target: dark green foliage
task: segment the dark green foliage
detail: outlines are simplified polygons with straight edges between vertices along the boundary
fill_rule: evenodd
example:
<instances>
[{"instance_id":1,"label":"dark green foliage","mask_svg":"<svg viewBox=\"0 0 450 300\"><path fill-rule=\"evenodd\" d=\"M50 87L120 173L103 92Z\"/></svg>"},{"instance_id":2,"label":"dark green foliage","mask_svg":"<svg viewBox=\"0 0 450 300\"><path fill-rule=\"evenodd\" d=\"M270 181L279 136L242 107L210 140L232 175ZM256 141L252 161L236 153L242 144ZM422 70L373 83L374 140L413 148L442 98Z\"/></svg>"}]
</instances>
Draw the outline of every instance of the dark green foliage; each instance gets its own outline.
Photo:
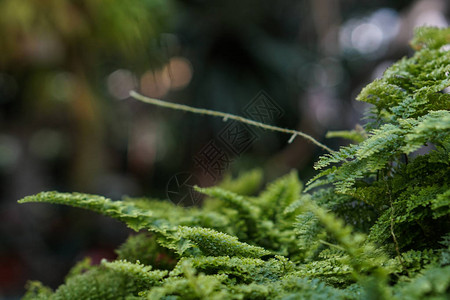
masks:
<instances>
[{"instance_id":1,"label":"dark green foliage","mask_svg":"<svg viewBox=\"0 0 450 300\"><path fill-rule=\"evenodd\" d=\"M118 267L109 269L103 265L94 267L84 273L68 278L65 284L61 285L54 293L50 295L47 290L44 290L45 294L40 293L39 296L43 299L120 299L130 295L137 295L141 289L147 289L153 285L156 281L162 277L162 271L153 271L157 273L145 273L140 265L135 265L123 270ZM35 299L33 296L27 295L28 299ZM133 266L136 270L133 273Z\"/></svg>"},{"instance_id":2,"label":"dark green foliage","mask_svg":"<svg viewBox=\"0 0 450 300\"><path fill-rule=\"evenodd\" d=\"M395 287L394 294L397 299L449 299L450 291L450 266L442 268L431 268L423 272L423 274L418 276L411 281L405 284L402 283Z\"/></svg>"},{"instance_id":3,"label":"dark green foliage","mask_svg":"<svg viewBox=\"0 0 450 300\"><path fill-rule=\"evenodd\" d=\"M27 292L22 299L26 300L29 299L43 299L41 300L48 299L52 294L52 290L49 288L43 285L41 282L37 281L29 281L26 286L27 290Z\"/></svg>"},{"instance_id":4,"label":"dark green foliage","mask_svg":"<svg viewBox=\"0 0 450 300\"><path fill-rule=\"evenodd\" d=\"M341 299L448 299L450 292L450 243L449 228L450 196L449 187L450 129L449 94L442 91L450 85L450 55L440 47L450 42L450 29L421 28L412 43L418 51L411 59L403 59L385 72L385 76L366 87L357 99L374 104L370 122L362 129L331 134L359 142L322 157L315 166L322 172L311 180L304 191L295 171L268 185L259 195L254 196L263 179L260 170L245 174L234 180L228 177L217 187L197 188L207 196L201 208L181 208L168 202L146 199L128 199L113 201L99 196L48 192L25 198L19 202L47 202L85 208L118 219L140 233L131 237L117 250L118 258L111 262L104 261L98 266L91 266L88 260L76 265L66 279L66 283L53 292L39 283L30 282L25 299ZM425 150L421 149L425 143L430 146Z\"/></svg>"},{"instance_id":5,"label":"dark green foliage","mask_svg":"<svg viewBox=\"0 0 450 300\"><path fill-rule=\"evenodd\" d=\"M139 233L139 234L130 236L127 240L116 252L118 255L117 259L130 261L134 263L138 261L145 265L151 265L159 269L170 270L176 265L176 255L167 249L160 246L157 242L155 236L148 233Z\"/></svg>"}]
</instances>

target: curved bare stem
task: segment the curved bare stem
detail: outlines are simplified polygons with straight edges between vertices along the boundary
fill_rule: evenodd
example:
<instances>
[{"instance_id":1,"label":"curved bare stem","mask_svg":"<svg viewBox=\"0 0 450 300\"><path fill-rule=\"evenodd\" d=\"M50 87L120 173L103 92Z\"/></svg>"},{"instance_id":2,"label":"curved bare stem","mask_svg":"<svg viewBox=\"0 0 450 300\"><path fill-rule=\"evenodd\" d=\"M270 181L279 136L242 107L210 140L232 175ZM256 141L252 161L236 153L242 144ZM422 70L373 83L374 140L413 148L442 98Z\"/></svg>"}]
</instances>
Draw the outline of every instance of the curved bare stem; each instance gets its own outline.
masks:
<instances>
[{"instance_id":1,"label":"curved bare stem","mask_svg":"<svg viewBox=\"0 0 450 300\"><path fill-rule=\"evenodd\" d=\"M130 96L137 100L150 104L162 107L170 108L176 110L180 110L198 114L208 115L223 118L224 122L230 119L253 126L261 128L268 130L280 132L290 134L292 135L289 141L290 144L294 140L296 136L300 136L308 140L323 149L332 154L334 151L325 145L321 143L309 135L300 131L294 130L266 124L242 117L237 115L211 110L199 108L191 107L186 105L168 102L161 100L147 97L140 94L134 91L130 91Z\"/></svg>"}]
</instances>

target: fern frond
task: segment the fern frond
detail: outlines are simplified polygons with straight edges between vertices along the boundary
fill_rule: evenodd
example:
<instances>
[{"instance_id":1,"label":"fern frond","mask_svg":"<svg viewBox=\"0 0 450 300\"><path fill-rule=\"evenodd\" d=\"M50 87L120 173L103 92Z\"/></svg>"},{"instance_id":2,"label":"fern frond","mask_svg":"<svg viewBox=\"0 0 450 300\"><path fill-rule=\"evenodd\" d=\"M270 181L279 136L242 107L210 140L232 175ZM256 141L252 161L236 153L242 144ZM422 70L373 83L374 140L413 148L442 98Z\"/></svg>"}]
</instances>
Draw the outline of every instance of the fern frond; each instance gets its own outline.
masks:
<instances>
[{"instance_id":1,"label":"fern frond","mask_svg":"<svg viewBox=\"0 0 450 300\"><path fill-rule=\"evenodd\" d=\"M450 214L450 190L447 185L442 189L446 191L438 195L433 199L432 200L431 204L431 208L433 211L433 218L437 219L438 218L442 217L447 216Z\"/></svg>"},{"instance_id":2,"label":"fern frond","mask_svg":"<svg viewBox=\"0 0 450 300\"><path fill-rule=\"evenodd\" d=\"M262 192L258 198L257 205L262 208L262 213L270 219L276 222L278 219L283 218L283 213L286 208L301 196L300 195L303 188L303 184L299 181L297 172L291 171L289 174L282 177L269 184L267 188Z\"/></svg>"},{"instance_id":3,"label":"fern frond","mask_svg":"<svg viewBox=\"0 0 450 300\"><path fill-rule=\"evenodd\" d=\"M233 278L237 278L239 284L246 283L248 284L254 282L258 284L277 281L288 271L294 268L293 264L280 258L275 258L265 261L261 259L223 256L221 257L209 257L187 258L183 258L174 269L171 273L171 276L177 276L182 274L182 266L187 261L197 270L209 274L224 274Z\"/></svg>"},{"instance_id":4,"label":"fern frond","mask_svg":"<svg viewBox=\"0 0 450 300\"><path fill-rule=\"evenodd\" d=\"M450 266L441 268L437 267L426 270L427 271L418 276L411 281L407 283L397 285L394 290L394 297L397 299L410 299L414 300L429 299L447 299L450 292Z\"/></svg>"},{"instance_id":5,"label":"fern frond","mask_svg":"<svg viewBox=\"0 0 450 300\"><path fill-rule=\"evenodd\" d=\"M144 232L136 235L132 235L115 251L118 255L117 260L125 260L135 264L138 261L145 265L150 265L156 268L169 270L173 268L177 261L177 256L174 252L160 246L157 242L156 236Z\"/></svg>"},{"instance_id":6,"label":"fern frond","mask_svg":"<svg viewBox=\"0 0 450 300\"><path fill-rule=\"evenodd\" d=\"M196 274L196 270L190 265L188 261L184 261L182 267L184 277L170 277L165 280L160 287L155 287L148 291L140 294L142 294L143 299L197 299L233 299L232 293L231 295L222 283L227 277L223 275L214 275Z\"/></svg>"},{"instance_id":7,"label":"fern frond","mask_svg":"<svg viewBox=\"0 0 450 300\"><path fill-rule=\"evenodd\" d=\"M136 295L139 291L137 283L131 278L125 275L114 272L101 267L96 267L84 273L70 278L53 293L48 299L91 299L96 300L126 298L124 297Z\"/></svg>"},{"instance_id":8,"label":"fern frond","mask_svg":"<svg viewBox=\"0 0 450 300\"><path fill-rule=\"evenodd\" d=\"M352 232L352 228L348 225L345 225L343 221L335 217L333 214L318 206L314 203L305 201L304 206L305 211L309 211L313 213L328 233L337 241L339 246L349 255L349 265L351 265L353 269L353 274L357 279L364 275L365 272L371 272L381 281L385 281L387 272L382 266L387 261L387 257L381 252L377 251L373 244L366 243L366 237L362 234Z\"/></svg>"},{"instance_id":9,"label":"fern frond","mask_svg":"<svg viewBox=\"0 0 450 300\"><path fill-rule=\"evenodd\" d=\"M349 140L356 143L359 143L363 141L367 138L365 132L363 131L355 130L352 130L348 131L331 131L327 132L326 137L327 138L341 138Z\"/></svg>"},{"instance_id":10,"label":"fern frond","mask_svg":"<svg viewBox=\"0 0 450 300\"><path fill-rule=\"evenodd\" d=\"M32 196L28 196L19 201L19 203L42 202L56 204L68 205L79 208L87 209L119 220L125 223L131 228L137 231L143 228L160 232L164 231L172 227L170 224L163 219L158 218L150 211L141 209L132 204L119 201L111 201L110 199L100 196L76 193L43 192Z\"/></svg>"},{"instance_id":11,"label":"fern frond","mask_svg":"<svg viewBox=\"0 0 450 300\"><path fill-rule=\"evenodd\" d=\"M274 287L272 294L273 299L281 300L282 299L303 299L307 300L324 299L355 299L339 289L334 288L317 279L311 279L298 276L293 274L285 277L279 284Z\"/></svg>"},{"instance_id":12,"label":"fern frond","mask_svg":"<svg viewBox=\"0 0 450 300\"><path fill-rule=\"evenodd\" d=\"M46 300L50 298L53 292L51 288L44 286L41 282L37 281L28 281L26 285L27 292L25 294L22 298L24 300Z\"/></svg>"},{"instance_id":13,"label":"fern frond","mask_svg":"<svg viewBox=\"0 0 450 300\"><path fill-rule=\"evenodd\" d=\"M415 50L420 50L424 48L433 49L438 49L443 46L450 43L450 28L425 27L421 27L416 29L414 36L410 44Z\"/></svg>"},{"instance_id":14,"label":"fern frond","mask_svg":"<svg viewBox=\"0 0 450 300\"><path fill-rule=\"evenodd\" d=\"M251 257L256 258L271 254L272 253L260 247L250 245L245 243L239 242L237 238L229 235L206 228L179 227L178 233L181 238L189 240L197 246L205 256L224 256Z\"/></svg>"},{"instance_id":15,"label":"fern frond","mask_svg":"<svg viewBox=\"0 0 450 300\"><path fill-rule=\"evenodd\" d=\"M422 117L418 121L417 125L413 127L410 131L406 133L405 140L405 144L402 148L402 151L406 153L410 153L418 149L426 143L429 142L437 144L450 144L450 111L445 111L441 110L439 111L433 111Z\"/></svg>"},{"instance_id":16,"label":"fern frond","mask_svg":"<svg viewBox=\"0 0 450 300\"><path fill-rule=\"evenodd\" d=\"M332 164L353 159L359 147L358 145L349 145L351 146L346 146L339 148L341 149L337 152L333 152L332 154L326 154L319 158L318 162L315 163L314 168L317 170L327 167Z\"/></svg>"},{"instance_id":17,"label":"fern frond","mask_svg":"<svg viewBox=\"0 0 450 300\"><path fill-rule=\"evenodd\" d=\"M224 177L218 186L223 189L233 192L240 195L246 196L250 196L255 194L260 187L262 183L263 179L263 173L261 169L255 169L253 170L242 173L241 172L235 180L229 174Z\"/></svg>"},{"instance_id":18,"label":"fern frond","mask_svg":"<svg viewBox=\"0 0 450 300\"><path fill-rule=\"evenodd\" d=\"M132 279L135 283L137 289L142 290L147 289L155 285L159 285L159 283L168 273L167 271L153 270L151 266L142 265L138 260L136 263L127 262L126 260L118 260L111 262L104 260L100 264L107 269Z\"/></svg>"},{"instance_id":19,"label":"fern frond","mask_svg":"<svg viewBox=\"0 0 450 300\"><path fill-rule=\"evenodd\" d=\"M237 212L241 214L245 218L249 218L254 221L258 218L259 214L259 207L255 206L249 201L242 196L232 192L217 187L207 188L202 188L196 187L196 190L201 193L205 194L211 197L220 199L226 204L236 209Z\"/></svg>"}]
</instances>

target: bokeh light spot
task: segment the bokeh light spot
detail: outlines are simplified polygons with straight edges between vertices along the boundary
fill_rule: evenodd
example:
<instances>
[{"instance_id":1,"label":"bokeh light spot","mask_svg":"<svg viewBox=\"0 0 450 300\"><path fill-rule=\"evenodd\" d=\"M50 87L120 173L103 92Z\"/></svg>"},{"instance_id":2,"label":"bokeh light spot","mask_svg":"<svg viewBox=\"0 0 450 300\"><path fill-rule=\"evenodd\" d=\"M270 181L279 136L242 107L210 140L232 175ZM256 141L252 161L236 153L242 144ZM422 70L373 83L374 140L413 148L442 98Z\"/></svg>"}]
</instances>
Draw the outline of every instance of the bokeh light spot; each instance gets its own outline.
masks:
<instances>
[{"instance_id":1,"label":"bokeh light spot","mask_svg":"<svg viewBox=\"0 0 450 300\"><path fill-rule=\"evenodd\" d=\"M162 70L154 71L148 71L143 74L140 81L141 85L141 91L145 96L152 97L161 97L166 95L170 88L171 84L169 73L167 67Z\"/></svg>"},{"instance_id":2,"label":"bokeh light spot","mask_svg":"<svg viewBox=\"0 0 450 300\"><path fill-rule=\"evenodd\" d=\"M383 33L379 27L371 23L364 23L357 26L352 32L351 36L351 40L353 47L363 54L368 54L377 51L380 47L382 43L383 37Z\"/></svg>"},{"instance_id":3,"label":"bokeh light spot","mask_svg":"<svg viewBox=\"0 0 450 300\"><path fill-rule=\"evenodd\" d=\"M107 84L108 92L115 98L119 100L125 99L129 97L129 92L137 87L137 79L135 75L131 71L123 69L119 69L110 74L107 79Z\"/></svg>"},{"instance_id":4,"label":"bokeh light spot","mask_svg":"<svg viewBox=\"0 0 450 300\"><path fill-rule=\"evenodd\" d=\"M171 89L176 90L182 89L187 86L190 82L192 78L193 73L193 69L191 63L186 58L180 57L172 57L166 67L168 70L171 82Z\"/></svg>"},{"instance_id":5,"label":"bokeh light spot","mask_svg":"<svg viewBox=\"0 0 450 300\"><path fill-rule=\"evenodd\" d=\"M433 10L429 9L431 10L426 10L420 13L415 22L414 27L425 26L445 27L449 26L446 19L442 12L435 10Z\"/></svg>"}]
</instances>

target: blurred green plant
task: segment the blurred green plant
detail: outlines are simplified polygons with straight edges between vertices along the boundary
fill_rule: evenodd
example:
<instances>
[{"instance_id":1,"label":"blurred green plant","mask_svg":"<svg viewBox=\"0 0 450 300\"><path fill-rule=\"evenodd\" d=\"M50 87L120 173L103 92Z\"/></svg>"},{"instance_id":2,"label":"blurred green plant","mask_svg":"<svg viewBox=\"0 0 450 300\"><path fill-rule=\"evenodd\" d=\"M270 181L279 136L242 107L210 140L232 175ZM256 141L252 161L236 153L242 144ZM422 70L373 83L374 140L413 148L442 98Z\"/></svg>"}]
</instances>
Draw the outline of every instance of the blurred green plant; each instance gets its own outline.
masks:
<instances>
[{"instance_id":1,"label":"blurred green plant","mask_svg":"<svg viewBox=\"0 0 450 300\"><path fill-rule=\"evenodd\" d=\"M33 123L43 124L50 123L42 120L53 120L51 127L66 127L64 133L73 143L71 153L69 186L84 190L93 190L95 178L105 170L104 152L107 130L104 125L113 123L115 113L105 100L112 97L106 93L106 77L119 68L132 70L128 84L137 85L137 78L140 72L157 69L170 57L160 45L162 32L168 27L168 20L172 10L171 1L153 0L108 1L92 0L52 0L44 1L26 0L22 1L0 0L0 70L14 77L19 88L14 100L22 104L17 106L21 111L13 122L20 122L20 118L24 118L31 128Z\"/></svg>"},{"instance_id":2,"label":"blurred green plant","mask_svg":"<svg viewBox=\"0 0 450 300\"><path fill-rule=\"evenodd\" d=\"M36 1L32 0L19 1L9 0L1 0L0 5L0 65L42 63L41 58L55 64L68 62L77 58L77 63L82 63L84 67L91 67L95 57L105 59L105 55L111 58L123 57L130 59L137 57L141 58L149 54L148 50L151 39L157 37L166 22L170 5L167 1L156 0L126 1L113 0L108 2L96 0L79 1L65 0Z\"/></svg>"}]
</instances>

